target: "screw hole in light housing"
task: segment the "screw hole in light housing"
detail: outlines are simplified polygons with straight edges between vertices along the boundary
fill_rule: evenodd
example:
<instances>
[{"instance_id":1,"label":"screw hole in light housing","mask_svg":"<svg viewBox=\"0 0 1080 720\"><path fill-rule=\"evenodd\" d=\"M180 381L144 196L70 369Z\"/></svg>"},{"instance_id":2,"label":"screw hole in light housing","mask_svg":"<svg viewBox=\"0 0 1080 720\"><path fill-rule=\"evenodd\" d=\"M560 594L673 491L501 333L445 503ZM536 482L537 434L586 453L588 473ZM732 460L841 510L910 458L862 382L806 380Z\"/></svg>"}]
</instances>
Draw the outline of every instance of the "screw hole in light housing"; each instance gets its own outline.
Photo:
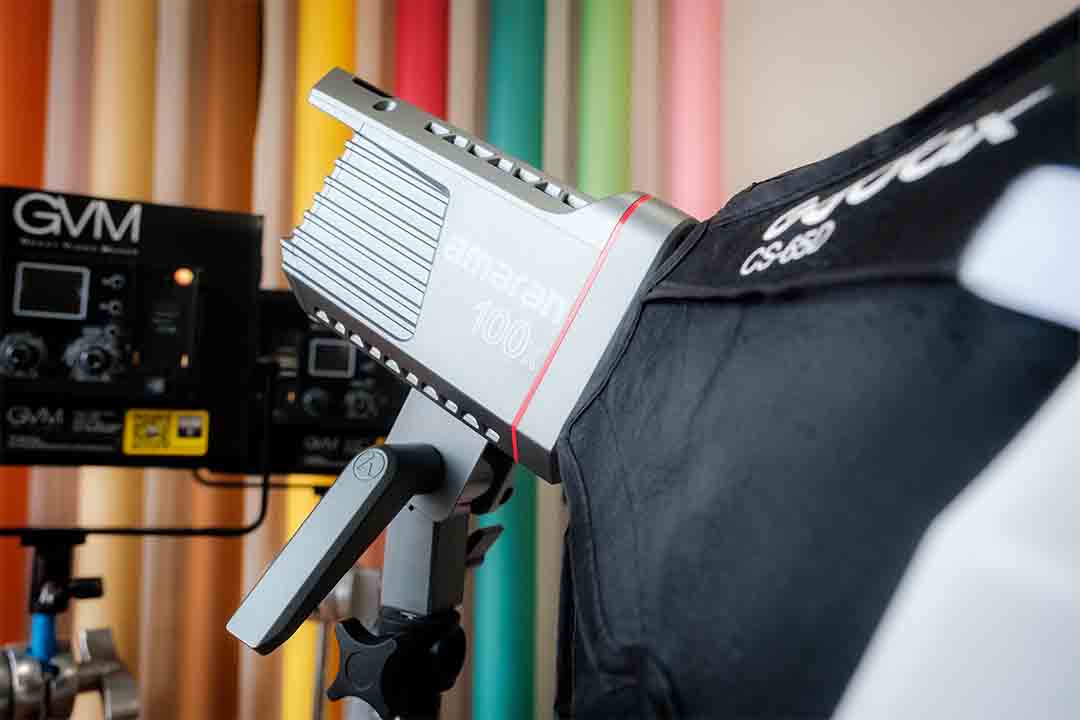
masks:
<instances>
[{"instance_id":1,"label":"screw hole in light housing","mask_svg":"<svg viewBox=\"0 0 1080 720\"><path fill-rule=\"evenodd\" d=\"M392 111L396 109L397 105L396 101L388 99L377 101L373 106L375 110L383 112Z\"/></svg>"}]
</instances>

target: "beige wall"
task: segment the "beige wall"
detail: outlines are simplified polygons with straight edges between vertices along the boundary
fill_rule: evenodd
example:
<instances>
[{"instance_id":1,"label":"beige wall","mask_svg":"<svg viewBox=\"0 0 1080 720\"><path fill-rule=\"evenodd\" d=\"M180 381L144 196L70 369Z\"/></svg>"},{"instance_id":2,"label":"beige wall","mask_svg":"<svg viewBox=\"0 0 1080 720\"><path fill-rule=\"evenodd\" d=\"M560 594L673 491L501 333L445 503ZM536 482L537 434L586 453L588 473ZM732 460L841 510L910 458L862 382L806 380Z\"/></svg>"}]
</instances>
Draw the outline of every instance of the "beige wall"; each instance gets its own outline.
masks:
<instances>
[{"instance_id":1,"label":"beige wall","mask_svg":"<svg viewBox=\"0 0 1080 720\"><path fill-rule=\"evenodd\" d=\"M971 73L1077 7L1078 0L740 0L727 0L725 22L725 165L727 193L732 194L753 182L828 156L905 117Z\"/></svg>"}]
</instances>

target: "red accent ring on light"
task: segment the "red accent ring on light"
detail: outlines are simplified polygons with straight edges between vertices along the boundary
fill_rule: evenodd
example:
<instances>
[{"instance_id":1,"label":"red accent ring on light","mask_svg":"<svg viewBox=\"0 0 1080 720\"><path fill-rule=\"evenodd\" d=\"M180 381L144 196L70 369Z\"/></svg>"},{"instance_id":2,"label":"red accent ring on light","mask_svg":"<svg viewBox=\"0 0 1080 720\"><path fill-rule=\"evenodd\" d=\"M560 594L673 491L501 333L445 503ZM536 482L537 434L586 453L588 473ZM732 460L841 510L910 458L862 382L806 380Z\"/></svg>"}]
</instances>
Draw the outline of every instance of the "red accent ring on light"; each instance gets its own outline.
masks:
<instances>
[{"instance_id":1,"label":"red accent ring on light","mask_svg":"<svg viewBox=\"0 0 1080 720\"><path fill-rule=\"evenodd\" d=\"M568 314L557 337L549 351L543 364L535 377L516 414L511 425L511 433L513 456L515 462L519 462L519 454L517 436L517 428L546 374L578 313L601 270L611 249L614 245L622 228L634 212L643 204L653 198L646 194L638 198L626 209L613 228L592 269Z\"/></svg>"}]
</instances>

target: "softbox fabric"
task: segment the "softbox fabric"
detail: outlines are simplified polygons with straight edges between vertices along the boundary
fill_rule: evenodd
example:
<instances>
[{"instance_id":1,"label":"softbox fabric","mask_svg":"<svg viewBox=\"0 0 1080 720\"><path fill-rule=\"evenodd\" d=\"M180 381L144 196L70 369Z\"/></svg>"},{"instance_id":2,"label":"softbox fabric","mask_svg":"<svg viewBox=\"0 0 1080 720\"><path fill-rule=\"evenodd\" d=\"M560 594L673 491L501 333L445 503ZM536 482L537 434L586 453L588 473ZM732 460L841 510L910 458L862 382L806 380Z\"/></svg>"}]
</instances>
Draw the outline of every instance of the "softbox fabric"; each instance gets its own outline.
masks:
<instances>
[{"instance_id":1,"label":"softbox fabric","mask_svg":"<svg viewBox=\"0 0 1080 720\"><path fill-rule=\"evenodd\" d=\"M1073 14L979 73L915 115L835 157L755 185L680 240L646 282L558 443L558 460L570 511L561 600L558 715L592 717L826 718L832 713L926 527L1019 430L1077 361L1078 335L1064 327L991 304L960 286L956 276L969 238L1012 181L1043 165L1080 167L1078 14Z\"/></svg>"}]
</instances>

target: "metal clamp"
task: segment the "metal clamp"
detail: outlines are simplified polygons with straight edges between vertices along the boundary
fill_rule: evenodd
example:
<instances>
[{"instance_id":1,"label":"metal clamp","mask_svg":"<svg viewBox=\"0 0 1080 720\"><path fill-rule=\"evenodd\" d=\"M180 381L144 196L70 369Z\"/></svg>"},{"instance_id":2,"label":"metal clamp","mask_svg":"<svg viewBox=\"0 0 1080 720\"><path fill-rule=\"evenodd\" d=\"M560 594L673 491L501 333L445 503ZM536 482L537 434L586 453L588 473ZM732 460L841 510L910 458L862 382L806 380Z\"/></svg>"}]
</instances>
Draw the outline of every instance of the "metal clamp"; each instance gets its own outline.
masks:
<instances>
[{"instance_id":1,"label":"metal clamp","mask_svg":"<svg viewBox=\"0 0 1080 720\"><path fill-rule=\"evenodd\" d=\"M139 712L137 688L133 677L117 656L110 629L94 629L80 632L78 642L80 659L76 659L69 650L56 654L47 665L29 654L24 646L9 645L0 650L0 720L67 720L73 711L78 693L95 691L101 694L105 720L138 720Z\"/></svg>"}]
</instances>

